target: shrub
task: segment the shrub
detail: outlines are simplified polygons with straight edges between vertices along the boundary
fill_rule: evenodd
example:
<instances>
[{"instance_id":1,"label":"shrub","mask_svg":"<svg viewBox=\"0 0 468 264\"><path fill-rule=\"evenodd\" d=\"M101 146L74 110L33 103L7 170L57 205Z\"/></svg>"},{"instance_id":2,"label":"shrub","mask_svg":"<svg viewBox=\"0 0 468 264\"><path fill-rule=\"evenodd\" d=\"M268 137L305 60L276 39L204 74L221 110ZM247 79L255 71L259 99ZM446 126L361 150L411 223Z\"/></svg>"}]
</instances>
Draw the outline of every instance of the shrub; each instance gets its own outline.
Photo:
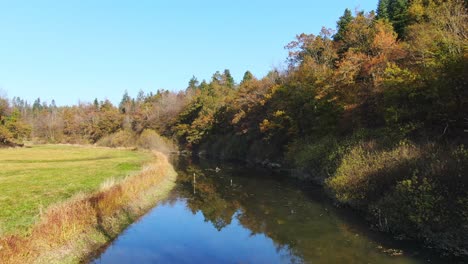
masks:
<instances>
[{"instance_id":1,"label":"shrub","mask_svg":"<svg viewBox=\"0 0 468 264\"><path fill-rule=\"evenodd\" d=\"M449 145L429 143L423 144L408 143L404 141L394 147L384 147L376 141L364 141L349 149L341 160L334 175L326 180L326 186L338 201L364 211L378 229L391 232L400 237L422 240L431 245L452 253L462 255L468 255L468 227L467 223L468 217L468 152L463 145Z\"/></svg>"},{"instance_id":2,"label":"shrub","mask_svg":"<svg viewBox=\"0 0 468 264\"><path fill-rule=\"evenodd\" d=\"M332 175L333 175L342 152L345 146L341 147L336 138L332 136L327 136L315 141L307 139L298 140L292 143L288 146L288 150L286 154L286 160L295 167L305 170L314 177L318 177L324 179Z\"/></svg>"},{"instance_id":3,"label":"shrub","mask_svg":"<svg viewBox=\"0 0 468 264\"><path fill-rule=\"evenodd\" d=\"M104 137L100 139L97 143L97 145L101 146L110 147L133 147L135 146L136 138L135 134L129 131L125 130L122 130L112 134Z\"/></svg>"},{"instance_id":4,"label":"shrub","mask_svg":"<svg viewBox=\"0 0 468 264\"><path fill-rule=\"evenodd\" d=\"M359 207L365 206L370 201L379 197L388 189L395 185L399 181L411 174L416 159L421 155L419 149L413 145L402 143L398 146L390 150L377 149L375 142L370 141L359 144L353 147L343 158L340 163L334 176L326 180L327 187L331 190L337 200L343 203L353 205Z\"/></svg>"},{"instance_id":5,"label":"shrub","mask_svg":"<svg viewBox=\"0 0 468 264\"><path fill-rule=\"evenodd\" d=\"M177 150L177 147L169 140L164 138L157 133L153 130L149 129L145 129L140 135L128 130L121 130L117 132L102 138L96 144L100 146L111 147L136 147L144 149L152 150L156 150L161 152L168 153Z\"/></svg>"},{"instance_id":6,"label":"shrub","mask_svg":"<svg viewBox=\"0 0 468 264\"><path fill-rule=\"evenodd\" d=\"M13 136L9 130L5 127L1 125L0 126L0 145L6 145L11 144L12 140L13 140Z\"/></svg>"},{"instance_id":7,"label":"shrub","mask_svg":"<svg viewBox=\"0 0 468 264\"><path fill-rule=\"evenodd\" d=\"M136 146L140 147L139 148L155 150L165 153L167 153L178 150L177 149L177 148L170 140L166 139L159 135L156 131L149 129L145 129L141 134L136 142Z\"/></svg>"},{"instance_id":8,"label":"shrub","mask_svg":"<svg viewBox=\"0 0 468 264\"><path fill-rule=\"evenodd\" d=\"M462 146L452 146L436 147L432 144L424 147L424 153L419 160L417 166L410 178L399 181L393 189L383 195L382 199L375 201L371 201L371 216L378 222L377 226L381 229L390 231L396 234L424 240L428 243L455 254L468 255L468 227L467 223L468 217L468 174L468 151Z\"/></svg>"}]
</instances>

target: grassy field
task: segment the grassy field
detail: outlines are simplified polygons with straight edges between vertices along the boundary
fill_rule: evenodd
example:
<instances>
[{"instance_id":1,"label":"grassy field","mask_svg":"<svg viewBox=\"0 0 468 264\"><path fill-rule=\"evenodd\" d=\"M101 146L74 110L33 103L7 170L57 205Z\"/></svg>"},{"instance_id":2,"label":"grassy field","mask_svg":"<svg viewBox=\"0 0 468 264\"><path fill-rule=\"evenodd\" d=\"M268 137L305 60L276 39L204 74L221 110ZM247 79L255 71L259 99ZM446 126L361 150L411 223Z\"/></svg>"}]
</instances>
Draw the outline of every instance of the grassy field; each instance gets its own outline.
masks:
<instances>
[{"instance_id":1,"label":"grassy field","mask_svg":"<svg viewBox=\"0 0 468 264\"><path fill-rule=\"evenodd\" d=\"M80 192L89 192L97 190L102 183L110 178L118 179L140 170L142 165L150 160L153 155L144 152L136 151L89 147L58 145L43 145L30 148L0 149L0 236L12 233L26 233L30 231L32 224L38 220L41 212L51 205L65 200Z\"/></svg>"}]
</instances>

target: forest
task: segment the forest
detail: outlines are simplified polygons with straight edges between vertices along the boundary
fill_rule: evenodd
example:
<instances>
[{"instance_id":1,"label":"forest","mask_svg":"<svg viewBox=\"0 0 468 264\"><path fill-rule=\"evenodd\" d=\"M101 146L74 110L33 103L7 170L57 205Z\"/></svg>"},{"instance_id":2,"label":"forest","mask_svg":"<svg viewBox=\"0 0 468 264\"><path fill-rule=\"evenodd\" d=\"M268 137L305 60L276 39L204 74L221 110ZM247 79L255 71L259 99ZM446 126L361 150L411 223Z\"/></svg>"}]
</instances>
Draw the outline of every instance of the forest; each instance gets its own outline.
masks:
<instances>
[{"instance_id":1,"label":"forest","mask_svg":"<svg viewBox=\"0 0 468 264\"><path fill-rule=\"evenodd\" d=\"M216 71L210 80L199 80L193 77L184 91L174 92L159 90L155 93L141 92L134 98L125 93L117 106L106 100L67 106L56 106L55 102L42 102L39 98L31 103L17 97L10 98L0 97L0 146L20 146L25 142L91 144L114 147L155 146L162 141L175 141L181 149L212 158L280 168L323 185L337 205L350 207L362 213L374 228L403 239L419 240L446 253L468 256L468 61L468 2L460 0L380 0L375 12L345 10L338 19L336 29L324 28L316 34L300 34L285 47L289 52L286 68L271 70L265 77L257 77L247 70L239 83L234 80L229 70Z\"/></svg>"}]
</instances>

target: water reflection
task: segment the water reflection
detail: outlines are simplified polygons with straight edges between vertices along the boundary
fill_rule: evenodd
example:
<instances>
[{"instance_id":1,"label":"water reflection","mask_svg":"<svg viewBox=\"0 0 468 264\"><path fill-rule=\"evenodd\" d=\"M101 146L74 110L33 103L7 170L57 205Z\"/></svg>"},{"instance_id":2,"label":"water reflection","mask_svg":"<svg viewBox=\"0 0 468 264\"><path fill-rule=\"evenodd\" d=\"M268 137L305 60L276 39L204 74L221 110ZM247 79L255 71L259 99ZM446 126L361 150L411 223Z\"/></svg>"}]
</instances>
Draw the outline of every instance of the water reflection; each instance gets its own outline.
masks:
<instances>
[{"instance_id":1,"label":"water reflection","mask_svg":"<svg viewBox=\"0 0 468 264\"><path fill-rule=\"evenodd\" d=\"M443 262L435 256L391 240L382 239L379 235L368 231L355 221L353 216L345 211L336 209L325 200L320 190L311 185L300 184L284 177L269 175L265 172L206 163L192 164L190 160L181 159L176 161L179 175L177 187L169 198L124 232L94 263L427 263Z\"/></svg>"}]
</instances>

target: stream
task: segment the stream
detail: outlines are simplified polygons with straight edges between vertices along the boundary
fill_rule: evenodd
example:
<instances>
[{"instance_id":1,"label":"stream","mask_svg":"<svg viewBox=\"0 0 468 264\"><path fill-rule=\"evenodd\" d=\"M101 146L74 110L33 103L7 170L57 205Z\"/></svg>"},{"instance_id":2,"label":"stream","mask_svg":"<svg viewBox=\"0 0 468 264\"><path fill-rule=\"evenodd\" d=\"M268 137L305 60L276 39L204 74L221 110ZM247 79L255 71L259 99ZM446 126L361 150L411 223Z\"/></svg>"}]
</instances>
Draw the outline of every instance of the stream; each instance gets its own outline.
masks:
<instances>
[{"instance_id":1,"label":"stream","mask_svg":"<svg viewBox=\"0 0 468 264\"><path fill-rule=\"evenodd\" d=\"M441 263L451 262L414 243L398 241L368 228L362 217L356 216L354 212L341 208L336 208L326 197L321 188L315 185L298 181L281 174L229 164L204 161L195 162L185 158L174 158L174 165L178 173L177 185L168 198L161 202L140 219L131 225L101 252L91 263L262 263Z\"/></svg>"}]
</instances>

